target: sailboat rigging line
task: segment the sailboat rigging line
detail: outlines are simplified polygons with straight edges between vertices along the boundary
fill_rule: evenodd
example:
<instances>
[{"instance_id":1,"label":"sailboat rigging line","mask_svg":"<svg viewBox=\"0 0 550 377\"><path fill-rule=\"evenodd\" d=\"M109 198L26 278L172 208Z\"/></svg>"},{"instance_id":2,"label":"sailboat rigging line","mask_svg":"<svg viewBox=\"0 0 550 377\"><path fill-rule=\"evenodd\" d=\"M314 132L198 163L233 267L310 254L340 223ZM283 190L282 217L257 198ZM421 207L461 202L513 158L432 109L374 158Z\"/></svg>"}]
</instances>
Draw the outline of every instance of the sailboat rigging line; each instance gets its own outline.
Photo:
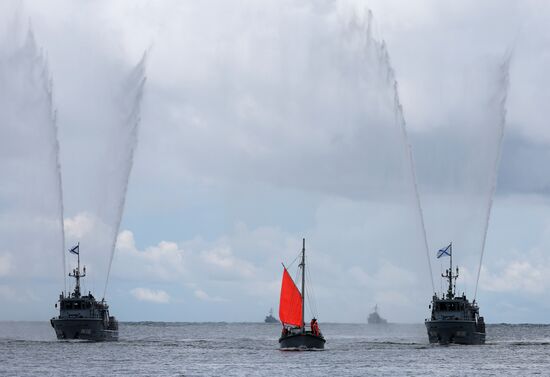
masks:
<instances>
[{"instance_id":1,"label":"sailboat rigging line","mask_svg":"<svg viewBox=\"0 0 550 377\"><path fill-rule=\"evenodd\" d=\"M301 251L289 265L288 264L287 270L289 270L292 266L298 259L299 258L301 257Z\"/></svg>"},{"instance_id":2,"label":"sailboat rigging line","mask_svg":"<svg viewBox=\"0 0 550 377\"><path fill-rule=\"evenodd\" d=\"M306 280L306 283L308 287L308 289L306 293L306 300L307 298L309 312L313 315L313 309L312 296L313 292L312 289L312 285L310 279L309 273L306 271L304 271Z\"/></svg>"},{"instance_id":3,"label":"sailboat rigging line","mask_svg":"<svg viewBox=\"0 0 550 377\"><path fill-rule=\"evenodd\" d=\"M311 312L312 316L316 318L318 313L317 308L315 297L316 297L312 282L311 275L309 271L310 270L306 270L306 278L308 286L308 290L306 294L308 300L310 312Z\"/></svg>"}]
</instances>

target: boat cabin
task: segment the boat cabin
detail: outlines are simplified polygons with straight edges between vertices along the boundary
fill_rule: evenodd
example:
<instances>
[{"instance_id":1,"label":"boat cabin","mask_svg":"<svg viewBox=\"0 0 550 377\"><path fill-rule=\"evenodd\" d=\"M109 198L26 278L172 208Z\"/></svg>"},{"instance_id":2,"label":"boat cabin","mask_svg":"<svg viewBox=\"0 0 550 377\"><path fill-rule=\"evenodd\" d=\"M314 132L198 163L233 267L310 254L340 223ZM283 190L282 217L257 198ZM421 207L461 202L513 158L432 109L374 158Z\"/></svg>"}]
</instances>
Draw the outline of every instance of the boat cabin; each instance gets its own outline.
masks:
<instances>
[{"instance_id":1,"label":"boat cabin","mask_svg":"<svg viewBox=\"0 0 550 377\"><path fill-rule=\"evenodd\" d=\"M433 298L431 307L432 311L431 320L469 320L476 321L479 314L479 309L475 303L470 303L464 294L459 297L454 297L451 299L441 299L435 296Z\"/></svg>"},{"instance_id":2,"label":"boat cabin","mask_svg":"<svg viewBox=\"0 0 550 377\"><path fill-rule=\"evenodd\" d=\"M60 313L59 318L98 318L109 317L108 305L103 302L97 302L94 297L90 292L87 296L77 296L73 294L72 297L64 297L63 292L59 299L59 305Z\"/></svg>"}]
</instances>

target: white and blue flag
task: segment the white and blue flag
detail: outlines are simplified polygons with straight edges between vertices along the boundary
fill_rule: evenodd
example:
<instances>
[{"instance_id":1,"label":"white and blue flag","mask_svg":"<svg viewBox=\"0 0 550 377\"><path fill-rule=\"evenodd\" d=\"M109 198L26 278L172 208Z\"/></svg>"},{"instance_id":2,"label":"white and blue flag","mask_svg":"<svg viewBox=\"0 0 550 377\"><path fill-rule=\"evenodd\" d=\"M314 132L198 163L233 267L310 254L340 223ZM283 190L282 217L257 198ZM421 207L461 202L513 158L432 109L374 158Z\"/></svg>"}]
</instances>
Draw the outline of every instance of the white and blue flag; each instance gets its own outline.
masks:
<instances>
[{"instance_id":1,"label":"white and blue flag","mask_svg":"<svg viewBox=\"0 0 550 377\"><path fill-rule=\"evenodd\" d=\"M79 242L78 244L69 250L69 252L77 255L79 254Z\"/></svg>"},{"instance_id":2,"label":"white and blue flag","mask_svg":"<svg viewBox=\"0 0 550 377\"><path fill-rule=\"evenodd\" d=\"M437 258L439 258L443 256L451 256L452 250L451 245L452 247L452 243L446 247L442 249L439 250L437 254Z\"/></svg>"}]
</instances>

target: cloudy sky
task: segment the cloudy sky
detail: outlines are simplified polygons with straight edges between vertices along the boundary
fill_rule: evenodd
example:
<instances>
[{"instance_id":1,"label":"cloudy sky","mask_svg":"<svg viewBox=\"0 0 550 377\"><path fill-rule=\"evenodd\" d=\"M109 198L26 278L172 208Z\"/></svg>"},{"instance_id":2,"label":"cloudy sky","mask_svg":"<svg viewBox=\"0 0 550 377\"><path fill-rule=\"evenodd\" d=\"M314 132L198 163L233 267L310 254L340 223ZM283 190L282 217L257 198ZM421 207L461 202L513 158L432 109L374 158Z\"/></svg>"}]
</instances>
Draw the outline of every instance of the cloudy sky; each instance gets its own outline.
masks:
<instances>
[{"instance_id":1,"label":"cloudy sky","mask_svg":"<svg viewBox=\"0 0 550 377\"><path fill-rule=\"evenodd\" d=\"M277 311L282 261L289 265L300 251L302 237L306 237L315 311L321 321L363 322L375 303L391 322L420 322L427 316L432 286L407 146L411 143L435 290L441 291L439 274L449 260L435 260L437 249L453 241L455 261L462 269L457 289L473 297L485 231L488 226L477 297L487 322L545 322L550 281L550 175L550 133L546 120L550 81L550 6L541 1L264 1L163 1L70 1L6 3L0 9L0 121L0 237L0 319L44 319L55 315L54 300L65 285L62 270L75 262L67 253L63 262L57 161L62 179L65 246L81 241L83 262L89 267L84 286L102 297L111 254L109 240L117 240L106 297L120 320L199 321L259 321L272 306ZM26 38L30 23L36 47ZM117 236L119 207L125 206Z\"/></svg>"}]
</instances>

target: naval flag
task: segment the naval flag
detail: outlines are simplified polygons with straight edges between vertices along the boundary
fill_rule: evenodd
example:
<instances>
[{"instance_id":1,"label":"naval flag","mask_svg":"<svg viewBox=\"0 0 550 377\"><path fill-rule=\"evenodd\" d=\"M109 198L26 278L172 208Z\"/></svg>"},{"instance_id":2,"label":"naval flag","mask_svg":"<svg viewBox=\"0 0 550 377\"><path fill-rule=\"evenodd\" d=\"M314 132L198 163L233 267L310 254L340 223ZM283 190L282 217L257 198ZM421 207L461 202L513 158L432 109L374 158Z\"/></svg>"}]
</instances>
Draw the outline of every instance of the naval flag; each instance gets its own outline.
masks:
<instances>
[{"instance_id":1,"label":"naval flag","mask_svg":"<svg viewBox=\"0 0 550 377\"><path fill-rule=\"evenodd\" d=\"M70 249L69 252L77 255L79 254L79 244L77 244L77 245Z\"/></svg>"},{"instance_id":2,"label":"naval flag","mask_svg":"<svg viewBox=\"0 0 550 377\"><path fill-rule=\"evenodd\" d=\"M442 249L439 250L437 254L437 258L439 258L443 256L451 256L452 250L452 243L446 247Z\"/></svg>"}]
</instances>

